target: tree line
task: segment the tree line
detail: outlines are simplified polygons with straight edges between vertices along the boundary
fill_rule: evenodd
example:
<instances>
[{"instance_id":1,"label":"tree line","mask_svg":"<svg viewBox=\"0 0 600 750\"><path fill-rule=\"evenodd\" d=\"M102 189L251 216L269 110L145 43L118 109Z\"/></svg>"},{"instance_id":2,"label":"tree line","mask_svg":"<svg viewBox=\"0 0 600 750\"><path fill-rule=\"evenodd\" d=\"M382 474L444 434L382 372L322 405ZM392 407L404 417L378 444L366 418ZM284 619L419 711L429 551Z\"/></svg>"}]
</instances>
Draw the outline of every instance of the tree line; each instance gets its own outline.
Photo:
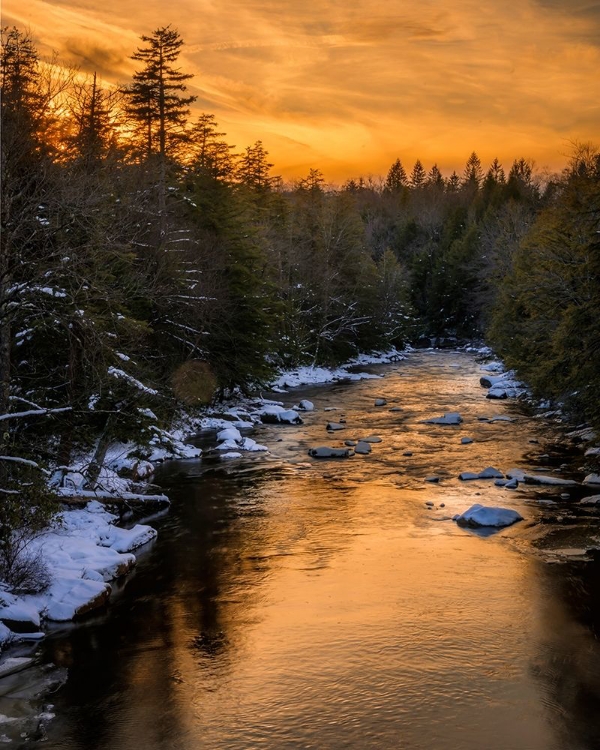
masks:
<instances>
[{"instance_id":1,"label":"tree line","mask_svg":"<svg viewBox=\"0 0 600 750\"><path fill-rule=\"evenodd\" d=\"M109 90L96 79L41 60L31 37L14 27L2 31L2 231L0 265L0 420L10 428L1 430L0 486L7 497L22 497L24 478L36 473L26 462L66 466L79 449L109 445L110 441L149 438L157 422L167 424L184 401L189 407L267 382L274 369L304 363L337 363L361 351L400 346L426 336L485 337L540 390L557 399L569 399L592 418L599 419L594 392L600 378L597 313L600 161L593 147L579 146L562 175L541 178L530 161L520 157L505 171L497 159L485 170L475 152L468 158L463 173L444 177L436 164L427 170L419 160L407 171L398 158L382 179L356 177L340 187L328 186L318 167L290 185L277 176L261 139L237 152L210 113L191 119L190 75L177 66L183 41L175 29L166 26L144 37L131 58L139 65L130 82Z\"/></svg>"}]
</instances>

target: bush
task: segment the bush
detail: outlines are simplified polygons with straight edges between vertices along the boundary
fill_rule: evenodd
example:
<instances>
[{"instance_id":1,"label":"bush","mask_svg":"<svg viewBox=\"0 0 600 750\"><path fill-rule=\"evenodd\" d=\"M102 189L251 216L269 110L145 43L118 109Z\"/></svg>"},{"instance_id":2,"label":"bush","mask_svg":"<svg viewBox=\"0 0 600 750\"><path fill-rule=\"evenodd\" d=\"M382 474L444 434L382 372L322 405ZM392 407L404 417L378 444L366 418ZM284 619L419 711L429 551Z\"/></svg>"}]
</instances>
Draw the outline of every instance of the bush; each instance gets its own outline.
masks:
<instances>
[{"instance_id":1,"label":"bush","mask_svg":"<svg viewBox=\"0 0 600 750\"><path fill-rule=\"evenodd\" d=\"M50 581L50 574L40 551L31 551L31 542L45 532L58 507L55 497L50 493L37 469L18 467L18 474L14 470L9 478L4 470L4 484L5 490L0 498L0 579L6 582L13 590L25 593L36 593L47 587Z\"/></svg>"}]
</instances>

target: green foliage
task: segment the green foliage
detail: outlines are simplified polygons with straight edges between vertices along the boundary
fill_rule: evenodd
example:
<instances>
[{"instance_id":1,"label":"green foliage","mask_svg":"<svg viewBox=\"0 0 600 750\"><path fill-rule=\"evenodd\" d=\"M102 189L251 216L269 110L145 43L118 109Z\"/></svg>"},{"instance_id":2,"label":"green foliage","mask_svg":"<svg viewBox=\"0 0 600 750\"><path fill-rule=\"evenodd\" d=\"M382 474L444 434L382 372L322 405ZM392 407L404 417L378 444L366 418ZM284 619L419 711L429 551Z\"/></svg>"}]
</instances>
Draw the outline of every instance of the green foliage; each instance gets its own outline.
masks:
<instances>
[{"instance_id":1,"label":"green foliage","mask_svg":"<svg viewBox=\"0 0 600 750\"><path fill-rule=\"evenodd\" d=\"M512 268L502 281L490 331L491 341L539 392L565 402L573 409L600 424L600 411L597 398L600 368L600 327L598 321L600 301L600 159L596 159L582 169L578 161L567 176L562 190L541 214L516 251Z\"/></svg>"}]
</instances>

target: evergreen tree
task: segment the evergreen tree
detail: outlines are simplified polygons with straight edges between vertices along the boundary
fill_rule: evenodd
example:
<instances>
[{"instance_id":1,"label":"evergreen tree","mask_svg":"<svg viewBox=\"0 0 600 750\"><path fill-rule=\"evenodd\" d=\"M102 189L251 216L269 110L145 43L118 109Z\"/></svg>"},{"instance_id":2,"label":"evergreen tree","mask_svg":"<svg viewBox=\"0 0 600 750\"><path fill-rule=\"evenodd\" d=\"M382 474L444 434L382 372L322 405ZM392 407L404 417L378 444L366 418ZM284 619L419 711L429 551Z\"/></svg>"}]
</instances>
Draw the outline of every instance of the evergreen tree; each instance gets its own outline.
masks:
<instances>
[{"instance_id":1,"label":"evergreen tree","mask_svg":"<svg viewBox=\"0 0 600 750\"><path fill-rule=\"evenodd\" d=\"M483 171L480 159L475 152L472 152L466 163L463 175L463 185L466 190L476 192L481 187L483 180Z\"/></svg>"},{"instance_id":2,"label":"evergreen tree","mask_svg":"<svg viewBox=\"0 0 600 750\"><path fill-rule=\"evenodd\" d=\"M256 192L268 192L273 187L274 179L269 173L274 164L267 161L268 153L264 148L261 140L259 140L252 146L247 147L242 155L239 157L236 169L236 177L240 184Z\"/></svg>"},{"instance_id":3,"label":"evergreen tree","mask_svg":"<svg viewBox=\"0 0 600 750\"><path fill-rule=\"evenodd\" d=\"M408 179L404 168L399 158L392 164L385 179L384 188L385 190L391 193L398 193L408 186Z\"/></svg>"},{"instance_id":4,"label":"evergreen tree","mask_svg":"<svg viewBox=\"0 0 600 750\"><path fill-rule=\"evenodd\" d=\"M426 178L426 173L421 161L417 159L411 173L410 180L410 186L415 189L421 187L425 184Z\"/></svg>"},{"instance_id":5,"label":"evergreen tree","mask_svg":"<svg viewBox=\"0 0 600 750\"><path fill-rule=\"evenodd\" d=\"M183 41L176 30L168 26L155 30L151 36L142 35L141 39L146 46L139 48L132 56L133 60L143 63L142 69L134 73L132 83L122 91L126 97L128 114L141 129L147 158L157 153L163 159L172 154L177 144L181 142L185 125L190 112L189 106L198 97L181 95L186 91L185 82L194 76L183 72L174 66L180 54Z\"/></svg>"},{"instance_id":6,"label":"evergreen tree","mask_svg":"<svg viewBox=\"0 0 600 750\"><path fill-rule=\"evenodd\" d=\"M443 189L445 184L443 176L437 165L438 164L434 164L430 170L427 176L427 185L438 188Z\"/></svg>"},{"instance_id":7,"label":"evergreen tree","mask_svg":"<svg viewBox=\"0 0 600 750\"><path fill-rule=\"evenodd\" d=\"M496 183L500 184L504 184L506 180L504 170L502 166L499 162L497 158L494 159L488 170L486 174L486 180L490 180Z\"/></svg>"},{"instance_id":8,"label":"evergreen tree","mask_svg":"<svg viewBox=\"0 0 600 750\"><path fill-rule=\"evenodd\" d=\"M231 151L235 148L221 139L227 134L218 132L218 126L214 115L203 113L191 129L189 147L193 156L191 166L194 173L216 180L231 180L235 169L235 162Z\"/></svg>"},{"instance_id":9,"label":"evergreen tree","mask_svg":"<svg viewBox=\"0 0 600 750\"><path fill-rule=\"evenodd\" d=\"M449 193L455 193L460 189L461 181L459 175L454 170L447 182L447 189Z\"/></svg>"}]
</instances>

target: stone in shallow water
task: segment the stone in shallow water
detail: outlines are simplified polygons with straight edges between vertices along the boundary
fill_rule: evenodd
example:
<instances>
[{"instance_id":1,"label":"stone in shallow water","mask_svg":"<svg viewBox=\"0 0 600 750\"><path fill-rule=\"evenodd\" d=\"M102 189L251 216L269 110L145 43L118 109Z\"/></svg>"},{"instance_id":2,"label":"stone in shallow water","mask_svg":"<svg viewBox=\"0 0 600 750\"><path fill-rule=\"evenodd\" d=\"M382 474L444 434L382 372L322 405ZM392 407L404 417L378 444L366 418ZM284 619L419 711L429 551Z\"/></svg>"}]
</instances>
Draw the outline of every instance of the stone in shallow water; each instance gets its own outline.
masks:
<instances>
[{"instance_id":1,"label":"stone in shallow water","mask_svg":"<svg viewBox=\"0 0 600 750\"><path fill-rule=\"evenodd\" d=\"M345 445L350 447L354 447L357 445L357 441L353 440L347 440L343 442Z\"/></svg>"},{"instance_id":2,"label":"stone in shallow water","mask_svg":"<svg viewBox=\"0 0 600 750\"><path fill-rule=\"evenodd\" d=\"M450 425L455 425L460 424L463 420L459 413L455 412L445 413L443 416L424 420L420 423L427 424Z\"/></svg>"},{"instance_id":3,"label":"stone in shallow water","mask_svg":"<svg viewBox=\"0 0 600 750\"><path fill-rule=\"evenodd\" d=\"M381 437L373 435L369 436L361 439L361 442L374 443L381 443L382 441Z\"/></svg>"},{"instance_id":4,"label":"stone in shallow water","mask_svg":"<svg viewBox=\"0 0 600 750\"><path fill-rule=\"evenodd\" d=\"M425 478L426 483L427 482L434 483L439 483L440 479L440 477L436 475L430 475Z\"/></svg>"},{"instance_id":5,"label":"stone in shallow water","mask_svg":"<svg viewBox=\"0 0 600 750\"><path fill-rule=\"evenodd\" d=\"M387 400L383 398L379 398L375 400L374 405L377 407L383 406L387 405Z\"/></svg>"},{"instance_id":6,"label":"stone in shallow water","mask_svg":"<svg viewBox=\"0 0 600 750\"><path fill-rule=\"evenodd\" d=\"M476 528L481 527L495 527L500 528L509 526L523 519L523 517L515 510L498 507L488 506L483 506L479 504L475 504L462 514L454 516L454 519L458 525L463 526Z\"/></svg>"},{"instance_id":7,"label":"stone in shallow water","mask_svg":"<svg viewBox=\"0 0 600 750\"><path fill-rule=\"evenodd\" d=\"M341 423L340 423L331 422L327 423L326 428L328 431L337 431L345 429L345 425Z\"/></svg>"},{"instance_id":8,"label":"stone in shallow water","mask_svg":"<svg viewBox=\"0 0 600 750\"><path fill-rule=\"evenodd\" d=\"M488 478L501 479L505 476L501 472L493 467L488 467L479 473L479 478L483 479Z\"/></svg>"},{"instance_id":9,"label":"stone in shallow water","mask_svg":"<svg viewBox=\"0 0 600 750\"><path fill-rule=\"evenodd\" d=\"M356 445L355 449L355 453L360 454L368 454L372 451L370 443L363 441L359 441Z\"/></svg>"},{"instance_id":10,"label":"stone in shallow water","mask_svg":"<svg viewBox=\"0 0 600 750\"><path fill-rule=\"evenodd\" d=\"M308 452L308 455L315 458L346 458L351 456L355 453L349 448L338 448L326 447L311 448Z\"/></svg>"},{"instance_id":11,"label":"stone in shallow water","mask_svg":"<svg viewBox=\"0 0 600 750\"><path fill-rule=\"evenodd\" d=\"M473 443L473 439L469 437L465 437L461 438L461 444L463 444L464 445Z\"/></svg>"}]
</instances>

